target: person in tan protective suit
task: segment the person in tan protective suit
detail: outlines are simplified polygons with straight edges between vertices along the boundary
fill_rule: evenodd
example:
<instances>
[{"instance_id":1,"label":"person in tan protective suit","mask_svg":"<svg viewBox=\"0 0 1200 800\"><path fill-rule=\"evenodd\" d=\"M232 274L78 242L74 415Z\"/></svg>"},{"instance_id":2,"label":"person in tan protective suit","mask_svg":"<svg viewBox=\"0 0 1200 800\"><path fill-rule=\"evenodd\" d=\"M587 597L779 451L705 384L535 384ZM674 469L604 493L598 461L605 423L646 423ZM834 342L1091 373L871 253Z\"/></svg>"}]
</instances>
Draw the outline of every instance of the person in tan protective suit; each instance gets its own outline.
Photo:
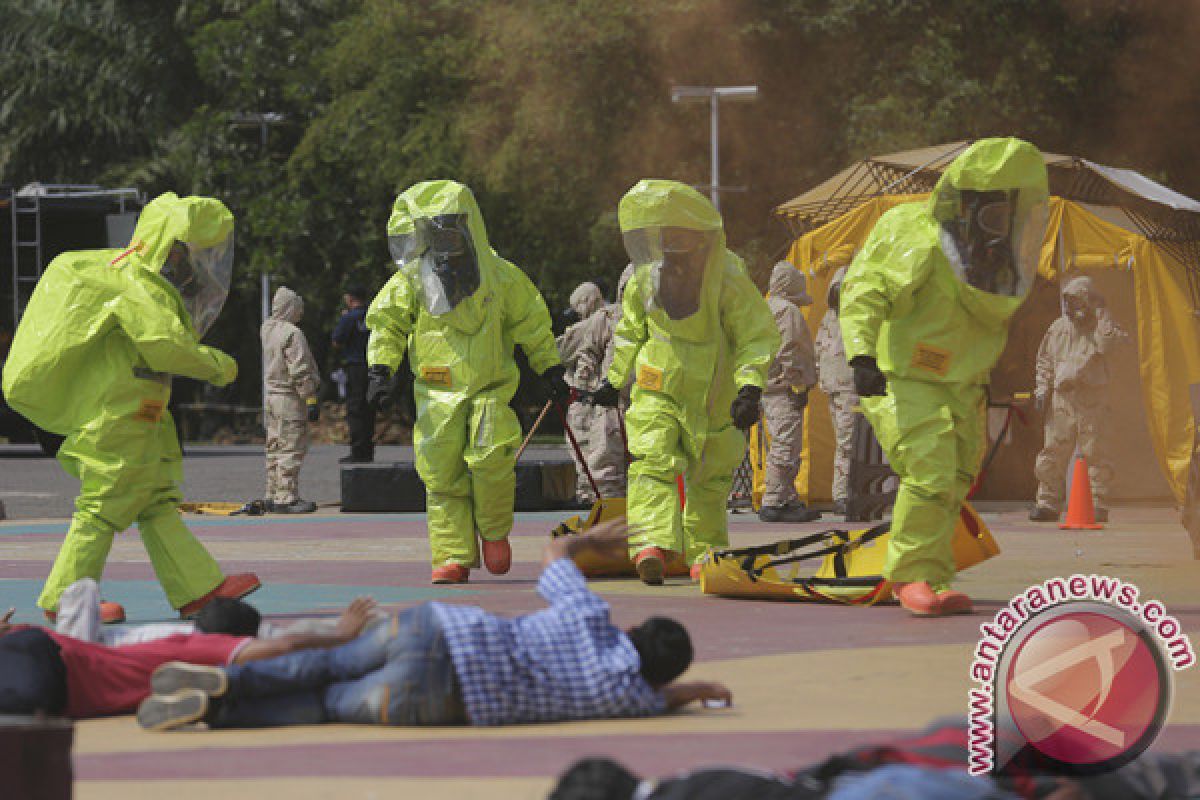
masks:
<instances>
[{"instance_id":1,"label":"person in tan protective suit","mask_svg":"<svg viewBox=\"0 0 1200 800\"><path fill-rule=\"evenodd\" d=\"M267 486L264 501L266 510L276 513L310 513L316 510L315 502L301 500L298 493L298 477L308 445L307 421L316 422L319 418L317 395L320 386L319 371L304 334L297 326L303 315L303 299L289 288L281 285L274 295L271 314L261 328L266 387L265 409Z\"/></svg>"},{"instance_id":2,"label":"person in tan protective suit","mask_svg":"<svg viewBox=\"0 0 1200 800\"><path fill-rule=\"evenodd\" d=\"M1058 521L1066 468L1077 446L1086 460L1097 521L1108 520L1108 499L1111 486L1112 470L1102 433L1109 411L1107 397L1109 377L1108 356L1115 347L1128 341L1128 334L1109 317L1103 298L1087 276L1077 276L1066 283L1062 291L1063 314L1050 325L1039 348L1036 367L1035 409L1045 414L1045 444L1036 461L1036 474L1039 483L1035 505L1029 519L1036 521Z\"/></svg>"},{"instance_id":3,"label":"person in tan protective suit","mask_svg":"<svg viewBox=\"0 0 1200 800\"><path fill-rule=\"evenodd\" d=\"M781 345L769 370L767 386L763 396L763 411L770 442L765 467L764 492L759 517L761 521L797 523L818 519L821 514L808 508L798 497L795 486L803 448L804 417L809 390L816 382L817 376L813 342L800 307L812 304L812 298L808 295L805 276L788 261L778 261L770 277L768 303L781 337Z\"/></svg>"},{"instance_id":4,"label":"person in tan protective suit","mask_svg":"<svg viewBox=\"0 0 1200 800\"><path fill-rule=\"evenodd\" d=\"M583 349L585 326L605 308L604 297L599 287L594 282L586 282L579 285L569 297L569 306L580 320L569 326L557 340L560 356L567 371L567 381L574 388L583 392L596 389L602 377L595 372L598 366ZM591 468L596 451L603 448L603 442L595 439L598 419L604 410L585 403L570 403L566 411L566 417L583 455ZM577 455L566 440L576 465L576 500L582 506L590 506L596 498ZM605 487L601 486L601 492L605 494Z\"/></svg>"},{"instance_id":5,"label":"person in tan protective suit","mask_svg":"<svg viewBox=\"0 0 1200 800\"><path fill-rule=\"evenodd\" d=\"M571 408L584 408L595 411L588 419L587 448L580 442L589 467L604 498L624 497L626 492L626 455L620 410L589 403L590 393L598 387L612 362L613 354L613 335L620 319L624 288L633 273L633 265L627 265L618 282L616 302L603 307L573 327L572 338L562 349L564 363L571 364L577 387L584 392L584 402L575 404ZM581 496L590 498L591 492L585 476L580 475ZM628 408L628 392L624 392L620 402L621 409ZM588 493L581 492L586 484Z\"/></svg>"},{"instance_id":6,"label":"person in tan protective suit","mask_svg":"<svg viewBox=\"0 0 1200 800\"><path fill-rule=\"evenodd\" d=\"M823 318L814 342L817 358L818 381L822 392L826 394L835 433L835 449L833 467L832 494L835 514L845 515L848 492L847 485L852 446L854 411L859 399L854 389L853 370L848 363L838 318L841 286L847 269L843 266L833 276L827 294L827 311Z\"/></svg>"}]
</instances>

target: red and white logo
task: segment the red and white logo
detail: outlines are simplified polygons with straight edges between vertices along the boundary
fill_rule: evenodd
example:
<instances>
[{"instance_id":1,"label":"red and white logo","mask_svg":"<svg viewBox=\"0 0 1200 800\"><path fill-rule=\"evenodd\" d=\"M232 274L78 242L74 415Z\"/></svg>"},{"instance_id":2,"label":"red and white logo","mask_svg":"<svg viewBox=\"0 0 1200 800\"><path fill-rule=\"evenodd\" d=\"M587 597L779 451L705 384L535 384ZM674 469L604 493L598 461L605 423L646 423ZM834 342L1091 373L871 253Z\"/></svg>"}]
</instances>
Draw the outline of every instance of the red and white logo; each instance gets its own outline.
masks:
<instances>
[{"instance_id":1,"label":"red and white logo","mask_svg":"<svg viewBox=\"0 0 1200 800\"><path fill-rule=\"evenodd\" d=\"M1011 720L1022 739L1042 757L1070 772L1111 769L1132 759L1145 750L1161 729L1170 700L1169 676L1161 652L1136 619L1114 608L1089 603L1071 604L1041 619L1031 620L1031 627L1007 660L1007 669L997 675L998 693L1003 693Z\"/></svg>"}]
</instances>

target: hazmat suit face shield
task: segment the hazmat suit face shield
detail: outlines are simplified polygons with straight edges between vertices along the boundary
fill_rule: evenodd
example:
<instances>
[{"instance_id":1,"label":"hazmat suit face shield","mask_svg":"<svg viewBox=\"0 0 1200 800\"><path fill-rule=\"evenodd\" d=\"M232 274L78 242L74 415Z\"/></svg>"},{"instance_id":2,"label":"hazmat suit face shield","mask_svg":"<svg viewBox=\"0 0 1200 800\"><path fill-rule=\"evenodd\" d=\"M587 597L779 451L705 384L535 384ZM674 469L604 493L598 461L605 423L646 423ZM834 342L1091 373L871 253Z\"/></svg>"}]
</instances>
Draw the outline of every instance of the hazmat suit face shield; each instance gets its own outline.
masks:
<instances>
[{"instance_id":1,"label":"hazmat suit face shield","mask_svg":"<svg viewBox=\"0 0 1200 800\"><path fill-rule=\"evenodd\" d=\"M419 273L426 309L435 316L447 313L476 292L480 286L480 273L477 255L469 228L467 214L445 214L417 220L415 235L420 239Z\"/></svg>"},{"instance_id":2,"label":"hazmat suit face shield","mask_svg":"<svg viewBox=\"0 0 1200 800\"><path fill-rule=\"evenodd\" d=\"M192 321L198 337L203 337L211 327L227 299L231 282L234 253L234 238L232 233L222 241L209 247L198 247L176 240L170 250L166 261L159 274L177 290Z\"/></svg>"},{"instance_id":3,"label":"hazmat suit face shield","mask_svg":"<svg viewBox=\"0 0 1200 800\"><path fill-rule=\"evenodd\" d=\"M655 302L674 320L686 319L699 311L707 262L717 241L717 232L675 227L633 229L624 234L626 249L634 265L650 265L652 288Z\"/></svg>"},{"instance_id":4,"label":"hazmat suit face shield","mask_svg":"<svg viewBox=\"0 0 1200 800\"><path fill-rule=\"evenodd\" d=\"M394 268L398 269L419 256L424 251L425 246L420 237L414 232L388 236L388 245Z\"/></svg>"},{"instance_id":5,"label":"hazmat suit face shield","mask_svg":"<svg viewBox=\"0 0 1200 800\"><path fill-rule=\"evenodd\" d=\"M1045 228L1047 208L1043 201L1035 204L1021 203L1020 191L1000 189L987 191L961 190L958 215L944 224L944 235L950 238L953 245L948 254L958 276L964 283L987 293L1011 297L1023 297L1028 293L1036 276L1038 254Z\"/></svg>"}]
</instances>

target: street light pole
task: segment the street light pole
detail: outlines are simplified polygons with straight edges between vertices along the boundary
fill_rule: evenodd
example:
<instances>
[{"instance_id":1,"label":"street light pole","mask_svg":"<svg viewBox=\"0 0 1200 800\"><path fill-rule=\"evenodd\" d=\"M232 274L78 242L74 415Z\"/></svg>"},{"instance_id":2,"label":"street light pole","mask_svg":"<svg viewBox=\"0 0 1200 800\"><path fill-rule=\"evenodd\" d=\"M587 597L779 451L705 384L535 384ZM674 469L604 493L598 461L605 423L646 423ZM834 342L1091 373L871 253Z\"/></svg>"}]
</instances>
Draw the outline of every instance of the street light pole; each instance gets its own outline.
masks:
<instances>
[{"instance_id":1,"label":"street light pole","mask_svg":"<svg viewBox=\"0 0 1200 800\"><path fill-rule=\"evenodd\" d=\"M265 155L267 150L269 130L272 125L284 125L288 122L285 114L278 112L240 112L233 115L230 122L235 127L258 127L260 135L260 155ZM261 318L264 323L270 315L271 276L265 269L260 277L261 307ZM265 426L265 410L267 393L266 380L266 365L264 360L261 386L264 420Z\"/></svg>"},{"instance_id":2,"label":"street light pole","mask_svg":"<svg viewBox=\"0 0 1200 800\"><path fill-rule=\"evenodd\" d=\"M711 175L710 198L716 210L720 212L719 186L720 182L719 177L720 172L719 159L719 97L714 93L711 98L710 105L710 149Z\"/></svg>"},{"instance_id":3,"label":"street light pole","mask_svg":"<svg viewBox=\"0 0 1200 800\"><path fill-rule=\"evenodd\" d=\"M676 103L698 103L707 101L710 105L710 145L711 179L709 190L711 200L716 210L720 210L719 194L721 190L719 175L720 166L719 145L719 105L722 98L731 101L751 101L757 98L758 88L755 84L742 86L680 86L672 87L672 101Z\"/></svg>"}]
</instances>

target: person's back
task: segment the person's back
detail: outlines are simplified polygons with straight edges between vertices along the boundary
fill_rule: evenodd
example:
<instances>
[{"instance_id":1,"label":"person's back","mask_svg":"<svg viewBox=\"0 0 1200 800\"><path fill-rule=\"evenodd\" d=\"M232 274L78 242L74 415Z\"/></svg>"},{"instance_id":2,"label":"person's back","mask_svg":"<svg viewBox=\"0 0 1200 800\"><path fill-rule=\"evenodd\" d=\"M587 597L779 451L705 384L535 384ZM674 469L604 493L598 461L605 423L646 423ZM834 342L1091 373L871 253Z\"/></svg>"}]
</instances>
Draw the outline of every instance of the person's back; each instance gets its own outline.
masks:
<instances>
[{"instance_id":1,"label":"person's back","mask_svg":"<svg viewBox=\"0 0 1200 800\"><path fill-rule=\"evenodd\" d=\"M263 503L266 510L279 513L307 513L315 510L315 503L300 500L298 478L308 444L307 421L315 422L319 416L317 393L319 389L319 372L304 334L297 326L303 314L303 300L286 286L280 286L274 296L271 316L263 322L261 329L266 388L264 419L266 431L266 464L267 480Z\"/></svg>"},{"instance_id":2,"label":"person's back","mask_svg":"<svg viewBox=\"0 0 1200 800\"><path fill-rule=\"evenodd\" d=\"M639 716L662 712L665 706L661 697L639 673L639 654L627 635L610 622L608 604L589 591L578 569L566 558L549 565L538 582L538 591L551 605L546 609L516 618L497 617L480 608L434 603L448 642L470 721L477 725L487 725L624 716Z\"/></svg>"},{"instance_id":3,"label":"person's back","mask_svg":"<svg viewBox=\"0 0 1200 800\"><path fill-rule=\"evenodd\" d=\"M59 686L43 688L39 693L66 699L60 708L35 703L44 710L77 719L81 719L132 712L151 692L151 675L158 666L171 661L217 666L229 665L250 638L220 634L175 634L154 641L116 647L81 640L49 630L27 626L4 627L4 634L0 636L0 706L0 713L25 713L14 702L13 693L7 681L26 682L29 677L16 674L22 671L23 659L30 651L39 653L38 670L48 675Z\"/></svg>"},{"instance_id":4,"label":"person's back","mask_svg":"<svg viewBox=\"0 0 1200 800\"><path fill-rule=\"evenodd\" d=\"M303 299L287 287L281 286L276 291L272 305L272 314L262 324L260 334L263 350L265 378L268 392L296 397L302 401L315 397L319 388L319 372L306 338L297 324L302 318L304 309Z\"/></svg>"}]
</instances>

